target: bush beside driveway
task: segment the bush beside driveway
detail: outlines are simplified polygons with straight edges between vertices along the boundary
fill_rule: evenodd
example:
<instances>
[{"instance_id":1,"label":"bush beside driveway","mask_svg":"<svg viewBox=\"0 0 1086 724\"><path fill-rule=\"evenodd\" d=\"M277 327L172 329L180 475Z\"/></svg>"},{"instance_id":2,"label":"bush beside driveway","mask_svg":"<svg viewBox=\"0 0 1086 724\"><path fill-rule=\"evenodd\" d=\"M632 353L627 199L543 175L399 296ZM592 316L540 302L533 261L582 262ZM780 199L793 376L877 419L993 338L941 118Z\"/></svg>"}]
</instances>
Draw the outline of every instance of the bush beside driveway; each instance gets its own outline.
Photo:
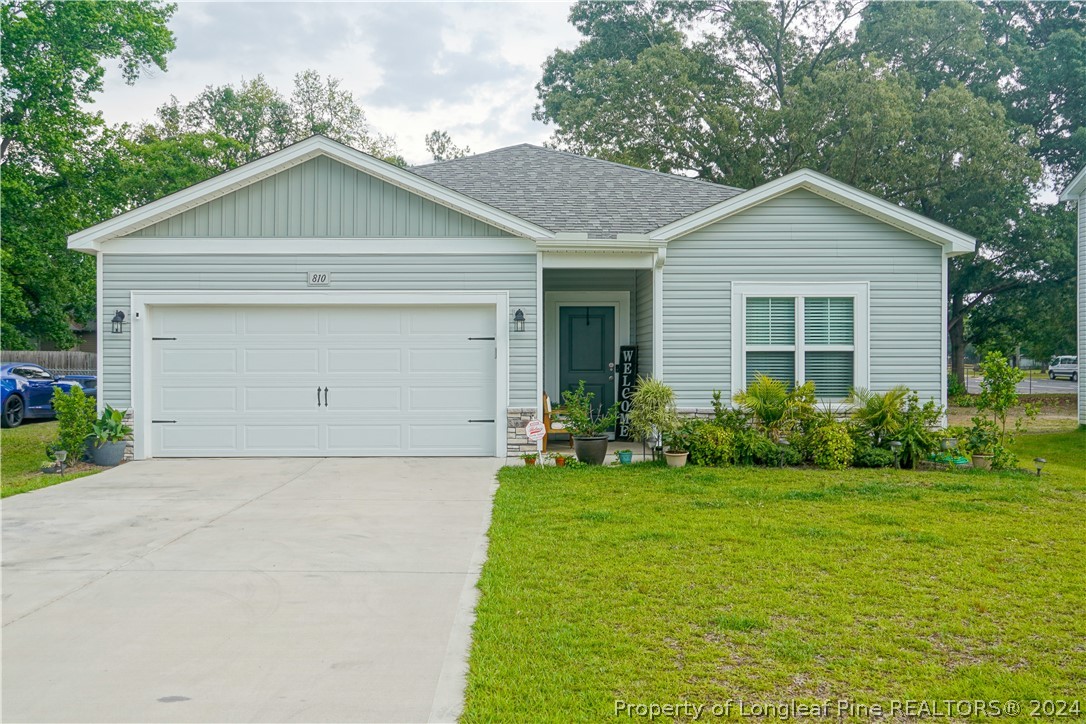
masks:
<instances>
[{"instance_id":1,"label":"bush beside driveway","mask_svg":"<svg viewBox=\"0 0 1086 724\"><path fill-rule=\"evenodd\" d=\"M1079 699L1086 686L1082 641L1086 639L1083 510L1086 505L1086 432L1024 436L1017 452L1024 467L1037 455L1049 459L1043 474L874 470L825 471L742 468L671 470L647 465L589 470L505 468L500 475L471 658L465 721L596 719L615 716L616 700L634 703L765 703L843 699L870 704L897 699Z\"/></svg>"}]
</instances>

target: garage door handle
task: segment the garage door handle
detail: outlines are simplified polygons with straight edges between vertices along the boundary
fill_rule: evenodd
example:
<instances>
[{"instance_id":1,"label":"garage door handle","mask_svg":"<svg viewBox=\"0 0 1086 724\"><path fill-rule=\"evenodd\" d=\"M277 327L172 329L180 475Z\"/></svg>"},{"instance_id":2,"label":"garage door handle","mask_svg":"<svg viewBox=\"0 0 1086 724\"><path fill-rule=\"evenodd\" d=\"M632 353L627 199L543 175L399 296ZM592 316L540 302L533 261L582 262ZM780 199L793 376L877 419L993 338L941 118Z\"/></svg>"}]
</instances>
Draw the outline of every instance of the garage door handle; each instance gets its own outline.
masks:
<instances>
[{"instance_id":1,"label":"garage door handle","mask_svg":"<svg viewBox=\"0 0 1086 724\"><path fill-rule=\"evenodd\" d=\"M317 404L318 408L321 407L321 388L318 386L316 390L317 394Z\"/></svg>"},{"instance_id":2,"label":"garage door handle","mask_svg":"<svg viewBox=\"0 0 1086 724\"><path fill-rule=\"evenodd\" d=\"M324 402L326 408L328 405L328 389L326 386L324 389Z\"/></svg>"}]
</instances>

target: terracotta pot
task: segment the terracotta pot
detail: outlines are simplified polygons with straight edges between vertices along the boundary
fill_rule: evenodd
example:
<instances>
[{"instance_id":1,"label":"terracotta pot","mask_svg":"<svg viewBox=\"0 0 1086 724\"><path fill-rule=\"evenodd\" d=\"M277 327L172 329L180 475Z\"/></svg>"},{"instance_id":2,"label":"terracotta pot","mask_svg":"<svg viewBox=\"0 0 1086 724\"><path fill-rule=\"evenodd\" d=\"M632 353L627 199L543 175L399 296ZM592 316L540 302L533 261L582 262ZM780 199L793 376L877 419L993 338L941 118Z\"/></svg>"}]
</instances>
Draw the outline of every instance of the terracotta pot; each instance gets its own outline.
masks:
<instances>
[{"instance_id":1,"label":"terracotta pot","mask_svg":"<svg viewBox=\"0 0 1086 724\"><path fill-rule=\"evenodd\" d=\"M685 451L681 452L665 451L664 455L668 466L671 467L683 467L686 465L689 453Z\"/></svg>"},{"instance_id":2,"label":"terracotta pot","mask_svg":"<svg viewBox=\"0 0 1086 724\"><path fill-rule=\"evenodd\" d=\"M606 459L607 453L607 446L609 441L606 435L590 437L574 437L574 448L577 459L589 465L602 465Z\"/></svg>"},{"instance_id":3,"label":"terracotta pot","mask_svg":"<svg viewBox=\"0 0 1086 724\"><path fill-rule=\"evenodd\" d=\"M991 470L992 466L993 455L988 455L972 454L972 463L974 468L982 470Z\"/></svg>"},{"instance_id":4,"label":"terracotta pot","mask_svg":"<svg viewBox=\"0 0 1086 724\"><path fill-rule=\"evenodd\" d=\"M566 457L560 457L555 459L555 463L556 467L566 467Z\"/></svg>"},{"instance_id":5,"label":"terracotta pot","mask_svg":"<svg viewBox=\"0 0 1086 724\"><path fill-rule=\"evenodd\" d=\"M536 464L537 460L536 458L524 458L524 462L526 466L533 466Z\"/></svg>"}]
</instances>

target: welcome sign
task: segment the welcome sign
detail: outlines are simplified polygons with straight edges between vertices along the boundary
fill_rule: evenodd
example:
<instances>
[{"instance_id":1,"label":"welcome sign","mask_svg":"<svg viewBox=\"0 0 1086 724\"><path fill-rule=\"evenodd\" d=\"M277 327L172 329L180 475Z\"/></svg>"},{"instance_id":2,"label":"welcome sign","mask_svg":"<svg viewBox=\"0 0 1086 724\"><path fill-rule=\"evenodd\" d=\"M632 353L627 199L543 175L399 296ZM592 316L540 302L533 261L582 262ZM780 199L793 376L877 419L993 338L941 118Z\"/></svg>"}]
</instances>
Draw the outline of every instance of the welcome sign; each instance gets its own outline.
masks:
<instances>
[{"instance_id":1,"label":"welcome sign","mask_svg":"<svg viewBox=\"0 0 1086 724\"><path fill-rule=\"evenodd\" d=\"M631 407L631 400L636 386L637 374L637 346L620 346L620 358L618 366L618 392L620 405L616 433L618 439L630 439L629 418Z\"/></svg>"}]
</instances>

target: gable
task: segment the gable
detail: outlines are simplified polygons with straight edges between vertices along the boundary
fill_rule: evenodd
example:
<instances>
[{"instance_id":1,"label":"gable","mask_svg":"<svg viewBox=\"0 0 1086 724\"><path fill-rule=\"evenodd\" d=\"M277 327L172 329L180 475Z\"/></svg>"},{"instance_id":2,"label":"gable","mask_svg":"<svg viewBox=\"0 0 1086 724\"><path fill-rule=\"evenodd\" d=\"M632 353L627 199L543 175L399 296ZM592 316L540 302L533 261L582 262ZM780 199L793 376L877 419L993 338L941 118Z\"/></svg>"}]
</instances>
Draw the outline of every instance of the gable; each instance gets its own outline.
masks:
<instances>
[{"instance_id":1,"label":"gable","mask_svg":"<svg viewBox=\"0 0 1086 724\"><path fill-rule=\"evenodd\" d=\"M128 234L128 238L347 238L508 237L507 232L401 188L325 156L318 156Z\"/></svg>"}]
</instances>

